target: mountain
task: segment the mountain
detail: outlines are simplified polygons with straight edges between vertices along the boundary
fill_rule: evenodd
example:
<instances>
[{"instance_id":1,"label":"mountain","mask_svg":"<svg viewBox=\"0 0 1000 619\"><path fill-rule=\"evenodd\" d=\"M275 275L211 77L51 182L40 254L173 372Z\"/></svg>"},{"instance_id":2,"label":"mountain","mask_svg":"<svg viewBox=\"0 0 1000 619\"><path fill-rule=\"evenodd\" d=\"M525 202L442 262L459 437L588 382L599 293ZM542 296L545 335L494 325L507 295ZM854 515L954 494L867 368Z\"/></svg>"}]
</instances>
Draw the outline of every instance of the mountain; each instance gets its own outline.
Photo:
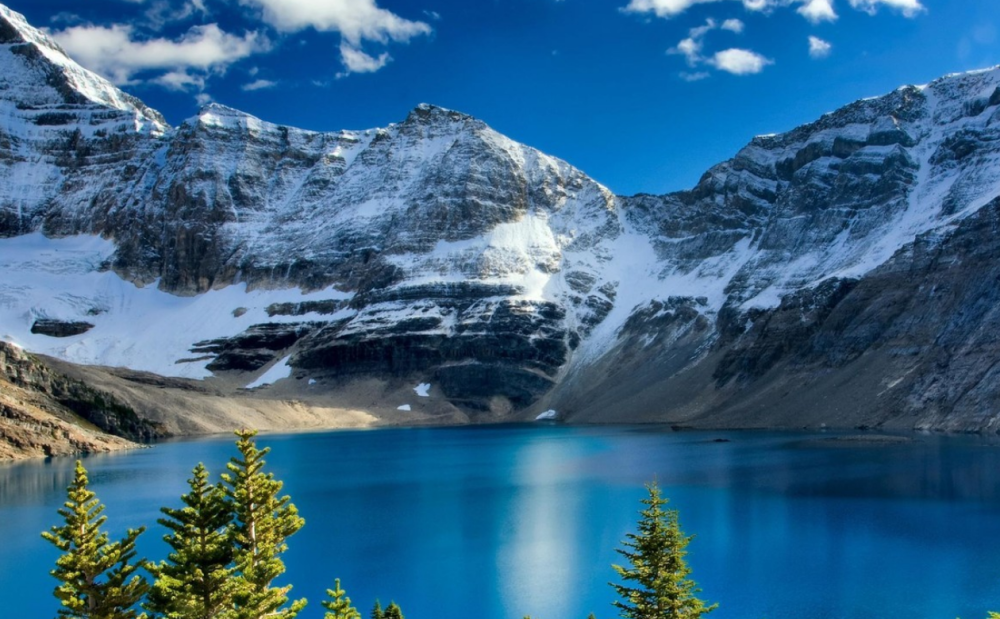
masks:
<instances>
[{"instance_id":1,"label":"mountain","mask_svg":"<svg viewBox=\"0 0 1000 619\"><path fill-rule=\"evenodd\" d=\"M1000 198L1000 69L955 75L854 103L785 134L756 137L732 159L710 169L693 190L661 196L618 196L566 163L503 137L478 119L430 105L419 105L401 122L379 129L322 133L275 125L214 103L176 129L136 99L75 64L51 40L8 9L0 9L0 210L0 337L63 360L196 379L218 394L365 410L388 424L526 418L548 410L570 422L668 421L679 425L745 427L857 426L992 431L1000 421L995 373L996 225Z\"/></svg>"}]
</instances>

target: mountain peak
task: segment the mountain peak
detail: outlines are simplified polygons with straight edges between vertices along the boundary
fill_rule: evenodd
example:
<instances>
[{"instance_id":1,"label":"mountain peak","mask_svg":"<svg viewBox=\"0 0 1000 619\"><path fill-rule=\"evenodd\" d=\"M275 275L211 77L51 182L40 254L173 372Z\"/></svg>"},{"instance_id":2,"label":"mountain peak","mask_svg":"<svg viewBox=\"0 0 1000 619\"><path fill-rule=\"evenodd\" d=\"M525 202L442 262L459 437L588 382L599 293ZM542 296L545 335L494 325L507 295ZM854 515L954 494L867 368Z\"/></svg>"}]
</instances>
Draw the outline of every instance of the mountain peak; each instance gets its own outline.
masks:
<instances>
[{"instance_id":1,"label":"mountain peak","mask_svg":"<svg viewBox=\"0 0 1000 619\"><path fill-rule=\"evenodd\" d=\"M477 120L469 115L442 107L426 103L420 103L410 112L405 122L425 124L436 122L463 122Z\"/></svg>"},{"instance_id":2,"label":"mountain peak","mask_svg":"<svg viewBox=\"0 0 1000 619\"><path fill-rule=\"evenodd\" d=\"M5 99L15 102L19 107L46 108L51 106L96 104L135 114L137 128L156 134L164 133L171 128L160 113L148 107L135 97L125 93L104 78L81 66L69 57L52 37L31 25L24 16L0 3L0 100Z\"/></svg>"}]
</instances>

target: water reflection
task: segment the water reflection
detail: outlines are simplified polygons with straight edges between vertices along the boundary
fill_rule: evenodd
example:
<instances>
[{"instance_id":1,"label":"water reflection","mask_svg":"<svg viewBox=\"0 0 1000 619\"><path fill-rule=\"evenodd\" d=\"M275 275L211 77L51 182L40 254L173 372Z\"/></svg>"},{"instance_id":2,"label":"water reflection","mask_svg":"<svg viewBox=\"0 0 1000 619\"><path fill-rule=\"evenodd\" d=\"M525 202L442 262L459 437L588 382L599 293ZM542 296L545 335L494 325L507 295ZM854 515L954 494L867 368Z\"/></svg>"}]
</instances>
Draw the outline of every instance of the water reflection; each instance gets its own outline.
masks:
<instances>
[{"instance_id":1,"label":"water reflection","mask_svg":"<svg viewBox=\"0 0 1000 619\"><path fill-rule=\"evenodd\" d=\"M322 593L338 576L364 612L375 599L399 601L409 617L508 619L530 614L549 619L613 616L610 563L620 560L613 550L635 523L643 484L655 476L695 539L689 556L706 599L723 603L715 619L740 618L978 617L1000 606L1000 446L974 437L925 436L892 445L830 439L837 436L769 433L674 433L657 428L500 427L363 431L262 437L261 442L275 448L269 460L308 523L291 541L287 561L295 595L312 599L307 616L319 616ZM0 595L5 599L4 616L34 617L55 614L48 573L56 554L37 535L54 522L72 473L72 459L0 466L0 518L6 533L0 552ZM161 445L151 450L87 459L93 486L107 506L113 536L140 524L154 524L160 505L176 504L193 464L203 460L216 475L233 452L231 441L222 439ZM140 552L152 558L166 554L156 526L141 539Z\"/></svg>"}]
</instances>

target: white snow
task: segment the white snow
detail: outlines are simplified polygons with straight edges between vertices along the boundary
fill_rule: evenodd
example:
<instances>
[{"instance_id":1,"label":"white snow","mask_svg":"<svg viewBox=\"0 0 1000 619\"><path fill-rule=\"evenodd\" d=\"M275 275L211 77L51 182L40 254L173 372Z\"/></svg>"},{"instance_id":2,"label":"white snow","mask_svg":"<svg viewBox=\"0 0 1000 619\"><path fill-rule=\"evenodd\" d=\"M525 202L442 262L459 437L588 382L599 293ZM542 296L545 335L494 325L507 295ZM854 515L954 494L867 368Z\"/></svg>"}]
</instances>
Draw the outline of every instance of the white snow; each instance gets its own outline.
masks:
<instances>
[{"instance_id":1,"label":"white snow","mask_svg":"<svg viewBox=\"0 0 1000 619\"><path fill-rule=\"evenodd\" d=\"M308 381L308 385L311 386L316 384L318 382L314 379L310 378Z\"/></svg>"},{"instance_id":2,"label":"white snow","mask_svg":"<svg viewBox=\"0 0 1000 619\"><path fill-rule=\"evenodd\" d=\"M413 389L417 396L422 397L429 397L429 391L432 385L428 383L420 383L419 385L413 388Z\"/></svg>"},{"instance_id":3,"label":"white snow","mask_svg":"<svg viewBox=\"0 0 1000 619\"><path fill-rule=\"evenodd\" d=\"M263 374L255 380L247 385L245 389L252 389L263 386L268 385L290 376L293 368L288 363L290 356L286 356L280 361L276 363Z\"/></svg>"},{"instance_id":4,"label":"white snow","mask_svg":"<svg viewBox=\"0 0 1000 619\"><path fill-rule=\"evenodd\" d=\"M211 359L189 351L194 342L236 335L252 325L264 322L300 322L304 320L331 320L353 315L353 310L343 310L334 315L267 316L266 308L273 303L350 298L344 293L330 289L303 294L297 289L247 291L244 283L186 298L158 290L155 285L139 288L109 271L99 271L100 265L114 253L112 242L89 235L50 239L35 233L0 240L0 321L6 337L30 350L78 363L127 367L168 376L202 378L212 374L204 367ZM59 339L29 332L36 318L89 322L96 326L84 334ZM247 313L234 318L234 308L245 307Z\"/></svg>"},{"instance_id":5,"label":"white snow","mask_svg":"<svg viewBox=\"0 0 1000 619\"><path fill-rule=\"evenodd\" d=\"M399 407L398 405L397 410L404 411L411 411L411 405L409 404L405 404L400 406Z\"/></svg>"},{"instance_id":6,"label":"white snow","mask_svg":"<svg viewBox=\"0 0 1000 619\"><path fill-rule=\"evenodd\" d=\"M536 421L549 420L554 420L558 418L558 412L552 409L549 409L540 414L536 417Z\"/></svg>"}]
</instances>

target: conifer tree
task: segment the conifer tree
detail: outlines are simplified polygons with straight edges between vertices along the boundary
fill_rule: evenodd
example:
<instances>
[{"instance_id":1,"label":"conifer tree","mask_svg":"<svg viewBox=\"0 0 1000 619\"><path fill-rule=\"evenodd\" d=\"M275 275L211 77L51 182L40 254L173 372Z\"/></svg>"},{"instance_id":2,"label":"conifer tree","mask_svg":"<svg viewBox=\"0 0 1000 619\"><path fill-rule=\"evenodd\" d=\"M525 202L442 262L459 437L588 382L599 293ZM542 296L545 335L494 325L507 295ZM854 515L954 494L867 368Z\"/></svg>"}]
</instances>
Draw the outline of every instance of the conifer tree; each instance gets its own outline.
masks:
<instances>
[{"instance_id":1,"label":"conifer tree","mask_svg":"<svg viewBox=\"0 0 1000 619\"><path fill-rule=\"evenodd\" d=\"M327 609L323 619L362 619L358 610L352 606L350 598L346 596L345 591L341 588L340 579L335 579L335 589L327 589L327 594L329 599L322 602L322 606Z\"/></svg>"},{"instance_id":2,"label":"conifer tree","mask_svg":"<svg viewBox=\"0 0 1000 619\"><path fill-rule=\"evenodd\" d=\"M401 609L395 602L391 602L389 606L385 610L384 615L384 619L404 619Z\"/></svg>"},{"instance_id":3,"label":"conifer tree","mask_svg":"<svg viewBox=\"0 0 1000 619\"><path fill-rule=\"evenodd\" d=\"M78 619L134 619L138 616L135 607L149 588L147 582L135 572L145 561L135 561L135 541L145 528L129 529L122 541L110 542L107 532L100 530L107 518L103 514L105 507L88 488L87 473L81 462L77 460L74 479L68 489L68 499L58 513L63 517L65 524L51 527L51 531L42 533L43 537L64 553L56 560L56 568L49 573L62 582L53 592L64 607L59 611L60 617Z\"/></svg>"},{"instance_id":4,"label":"conifer tree","mask_svg":"<svg viewBox=\"0 0 1000 619\"><path fill-rule=\"evenodd\" d=\"M235 609L231 619L293 619L306 605L306 599L297 600L286 606L291 585L279 587L272 586L273 581L286 570L280 556L287 548L286 539L303 527L304 522L288 496L278 497L283 484L274 478L273 474L264 472L264 459L270 448L258 449L254 440L256 431L242 430L237 432L237 448L241 457L235 457L226 465L230 473L222 475L226 493L234 519L231 531L236 575L233 582Z\"/></svg>"},{"instance_id":5,"label":"conifer tree","mask_svg":"<svg viewBox=\"0 0 1000 619\"><path fill-rule=\"evenodd\" d=\"M385 619L385 614L382 608L379 600L376 601L370 615L370 619Z\"/></svg>"},{"instance_id":6,"label":"conifer tree","mask_svg":"<svg viewBox=\"0 0 1000 619\"><path fill-rule=\"evenodd\" d=\"M233 556L229 528L232 517L223 488L209 483L209 473L203 464L198 463L188 481L190 491L181 497L184 507L179 509L161 508L164 516L157 521L171 532L163 537L172 550L166 562L148 566L156 579L144 608L168 619L212 619L224 616L225 612L232 608L233 586L233 571L230 566Z\"/></svg>"},{"instance_id":7,"label":"conifer tree","mask_svg":"<svg viewBox=\"0 0 1000 619\"><path fill-rule=\"evenodd\" d=\"M624 619L692 619L701 617L715 609L717 605L708 606L695 595L701 592L694 581L688 578L691 571L685 560L687 546L693 537L684 535L680 527L677 510L664 510L667 500L662 498L656 482L646 486L649 496L641 502L647 507L642 510L637 534L628 534L619 553L627 559L631 567L612 565L625 584L610 583L622 599L614 602Z\"/></svg>"}]
</instances>

